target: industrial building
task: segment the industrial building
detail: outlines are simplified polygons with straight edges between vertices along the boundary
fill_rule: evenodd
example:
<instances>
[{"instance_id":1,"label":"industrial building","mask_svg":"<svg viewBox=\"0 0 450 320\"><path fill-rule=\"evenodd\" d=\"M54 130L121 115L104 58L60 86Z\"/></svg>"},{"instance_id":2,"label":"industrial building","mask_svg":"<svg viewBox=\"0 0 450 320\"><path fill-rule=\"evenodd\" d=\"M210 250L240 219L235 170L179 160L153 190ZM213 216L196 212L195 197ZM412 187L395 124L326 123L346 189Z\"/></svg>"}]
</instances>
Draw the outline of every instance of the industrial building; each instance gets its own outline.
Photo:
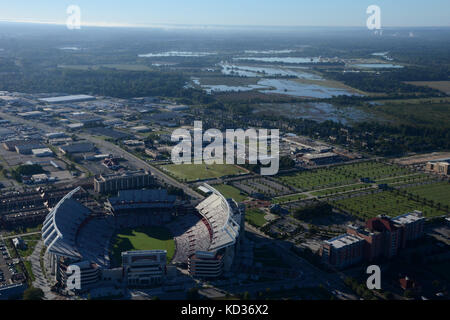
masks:
<instances>
[{"instance_id":1,"label":"industrial building","mask_svg":"<svg viewBox=\"0 0 450 320\"><path fill-rule=\"evenodd\" d=\"M82 102L96 100L96 98L92 96L86 95L70 95L68 96L52 97L39 99L39 101L51 104L67 103Z\"/></svg>"}]
</instances>

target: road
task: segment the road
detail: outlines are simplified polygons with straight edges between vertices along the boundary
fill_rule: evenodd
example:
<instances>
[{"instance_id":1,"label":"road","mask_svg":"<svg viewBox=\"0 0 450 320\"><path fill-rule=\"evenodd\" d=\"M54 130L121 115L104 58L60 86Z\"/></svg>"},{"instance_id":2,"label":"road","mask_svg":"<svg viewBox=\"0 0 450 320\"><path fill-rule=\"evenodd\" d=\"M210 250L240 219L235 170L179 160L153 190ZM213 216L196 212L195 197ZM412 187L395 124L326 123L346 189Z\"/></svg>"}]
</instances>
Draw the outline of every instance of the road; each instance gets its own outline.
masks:
<instances>
[{"instance_id":1,"label":"road","mask_svg":"<svg viewBox=\"0 0 450 320\"><path fill-rule=\"evenodd\" d=\"M79 134L79 136L94 143L109 152L117 156L123 157L125 159L136 167L142 169L144 169L152 173L155 178L169 185L182 189L186 194L195 199L200 200L204 198L203 196L188 187L188 186L181 183L154 167L145 161L130 153L124 150L118 146L112 143L92 136L84 133L83 134Z\"/></svg>"}]
</instances>

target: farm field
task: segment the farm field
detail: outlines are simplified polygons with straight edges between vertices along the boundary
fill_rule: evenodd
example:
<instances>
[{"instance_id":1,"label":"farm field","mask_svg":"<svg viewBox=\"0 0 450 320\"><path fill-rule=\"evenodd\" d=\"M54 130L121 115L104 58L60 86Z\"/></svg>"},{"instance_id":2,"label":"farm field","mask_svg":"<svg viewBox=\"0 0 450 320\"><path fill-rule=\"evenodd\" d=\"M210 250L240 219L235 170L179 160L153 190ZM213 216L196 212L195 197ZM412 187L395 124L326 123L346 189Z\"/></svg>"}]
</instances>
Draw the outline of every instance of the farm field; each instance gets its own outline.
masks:
<instances>
[{"instance_id":1,"label":"farm field","mask_svg":"<svg viewBox=\"0 0 450 320\"><path fill-rule=\"evenodd\" d=\"M120 265L121 257L121 253L125 251L148 250L167 250L167 261L170 262L175 252L175 243L172 235L169 230L163 227L141 227L143 228L131 229L125 229L120 231L113 237L111 250L112 254L111 258L113 265Z\"/></svg>"},{"instance_id":2,"label":"farm field","mask_svg":"<svg viewBox=\"0 0 450 320\"><path fill-rule=\"evenodd\" d=\"M235 165L221 164L205 165L186 164L178 165L173 164L161 166L161 169L174 177L179 180L184 181L190 182L199 180L219 178L225 176L238 175L246 173L247 171Z\"/></svg>"},{"instance_id":3,"label":"farm field","mask_svg":"<svg viewBox=\"0 0 450 320\"><path fill-rule=\"evenodd\" d=\"M419 186L411 187L406 189L407 192L429 200L431 200L444 206L450 206L450 182L439 182L441 183L428 184Z\"/></svg>"},{"instance_id":4,"label":"farm field","mask_svg":"<svg viewBox=\"0 0 450 320\"><path fill-rule=\"evenodd\" d=\"M405 82L412 85L420 86L424 86L431 87L431 88L439 90L445 93L450 94L450 81L412 81L408 82Z\"/></svg>"},{"instance_id":5,"label":"farm field","mask_svg":"<svg viewBox=\"0 0 450 320\"><path fill-rule=\"evenodd\" d=\"M223 195L227 198L231 198L237 202L241 202L247 199L247 196L243 195L241 191L234 187L230 185L226 185L223 184L219 185L214 185L213 187L217 190Z\"/></svg>"},{"instance_id":6,"label":"farm field","mask_svg":"<svg viewBox=\"0 0 450 320\"><path fill-rule=\"evenodd\" d=\"M393 217L416 210L422 211L426 217L432 217L444 215L446 213L444 210L440 210L418 201L403 195L399 195L393 192L387 191L375 193L332 201L332 205L364 220L383 214Z\"/></svg>"}]
</instances>

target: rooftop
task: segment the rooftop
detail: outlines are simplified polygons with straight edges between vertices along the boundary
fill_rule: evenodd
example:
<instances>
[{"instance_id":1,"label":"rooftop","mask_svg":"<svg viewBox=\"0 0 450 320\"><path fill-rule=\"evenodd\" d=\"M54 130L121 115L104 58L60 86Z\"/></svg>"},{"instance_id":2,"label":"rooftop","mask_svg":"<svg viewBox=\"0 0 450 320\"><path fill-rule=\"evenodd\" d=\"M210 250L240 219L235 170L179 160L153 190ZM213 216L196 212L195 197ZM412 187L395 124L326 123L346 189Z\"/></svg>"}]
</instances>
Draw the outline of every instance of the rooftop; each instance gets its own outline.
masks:
<instances>
[{"instance_id":1,"label":"rooftop","mask_svg":"<svg viewBox=\"0 0 450 320\"><path fill-rule=\"evenodd\" d=\"M73 102L77 102L84 101L93 100L96 98L95 97L87 95L70 95L68 96L52 97L39 99L40 101L50 103L56 103Z\"/></svg>"},{"instance_id":2,"label":"rooftop","mask_svg":"<svg viewBox=\"0 0 450 320\"><path fill-rule=\"evenodd\" d=\"M338 249L348 245L350 245L361 241L365 241L360 237L354 235L344 234L329 240L325 241L325 242L329 244L333 247Z\"/></svg>"},{"instance_id":3,"label":"rooftop","mask_svg":"<svg viewBox=\"0 0 450 320\"><path fill-rule=\"evenodd\" d=\"M407 224L411 223L424 219L422 215L422 212L418 211L414 211L414 212L407 213L399 216L392 219L392 221L401 224Z\"/></svg>"}]
</instances>

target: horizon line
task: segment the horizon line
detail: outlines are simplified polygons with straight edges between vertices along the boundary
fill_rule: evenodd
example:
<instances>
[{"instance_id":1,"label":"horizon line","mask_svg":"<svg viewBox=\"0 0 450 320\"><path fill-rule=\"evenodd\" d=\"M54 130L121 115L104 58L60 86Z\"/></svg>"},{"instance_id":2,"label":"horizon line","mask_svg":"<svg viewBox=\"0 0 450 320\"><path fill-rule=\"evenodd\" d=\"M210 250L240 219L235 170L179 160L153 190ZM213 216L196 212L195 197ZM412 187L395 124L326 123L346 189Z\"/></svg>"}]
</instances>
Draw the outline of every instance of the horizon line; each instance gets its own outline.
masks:
<instances>
[{"instance_id":1,"label":"horizon line","mask_svg":"<svg viewBox=\"0 0 450 320\"><path fill-rule=\"evenodd\" d=\"M81 23L81 27L116 28L134 28L157 29L161 28L184 29L205 29L209 28L213 29L240 28L357 28L366 29L366 26L362 25L230 25L198 24L174 24L166 23L144 24L114 23L106 22L87 22ZM0 23L34 24L61 26L65 26L66 22L56 21L37 20L17 19L0 19ZM401 26L384 26L380 29L383 30L394 28L450 28L450 25L403 25Z\"/></svg>"}]
</instances>

